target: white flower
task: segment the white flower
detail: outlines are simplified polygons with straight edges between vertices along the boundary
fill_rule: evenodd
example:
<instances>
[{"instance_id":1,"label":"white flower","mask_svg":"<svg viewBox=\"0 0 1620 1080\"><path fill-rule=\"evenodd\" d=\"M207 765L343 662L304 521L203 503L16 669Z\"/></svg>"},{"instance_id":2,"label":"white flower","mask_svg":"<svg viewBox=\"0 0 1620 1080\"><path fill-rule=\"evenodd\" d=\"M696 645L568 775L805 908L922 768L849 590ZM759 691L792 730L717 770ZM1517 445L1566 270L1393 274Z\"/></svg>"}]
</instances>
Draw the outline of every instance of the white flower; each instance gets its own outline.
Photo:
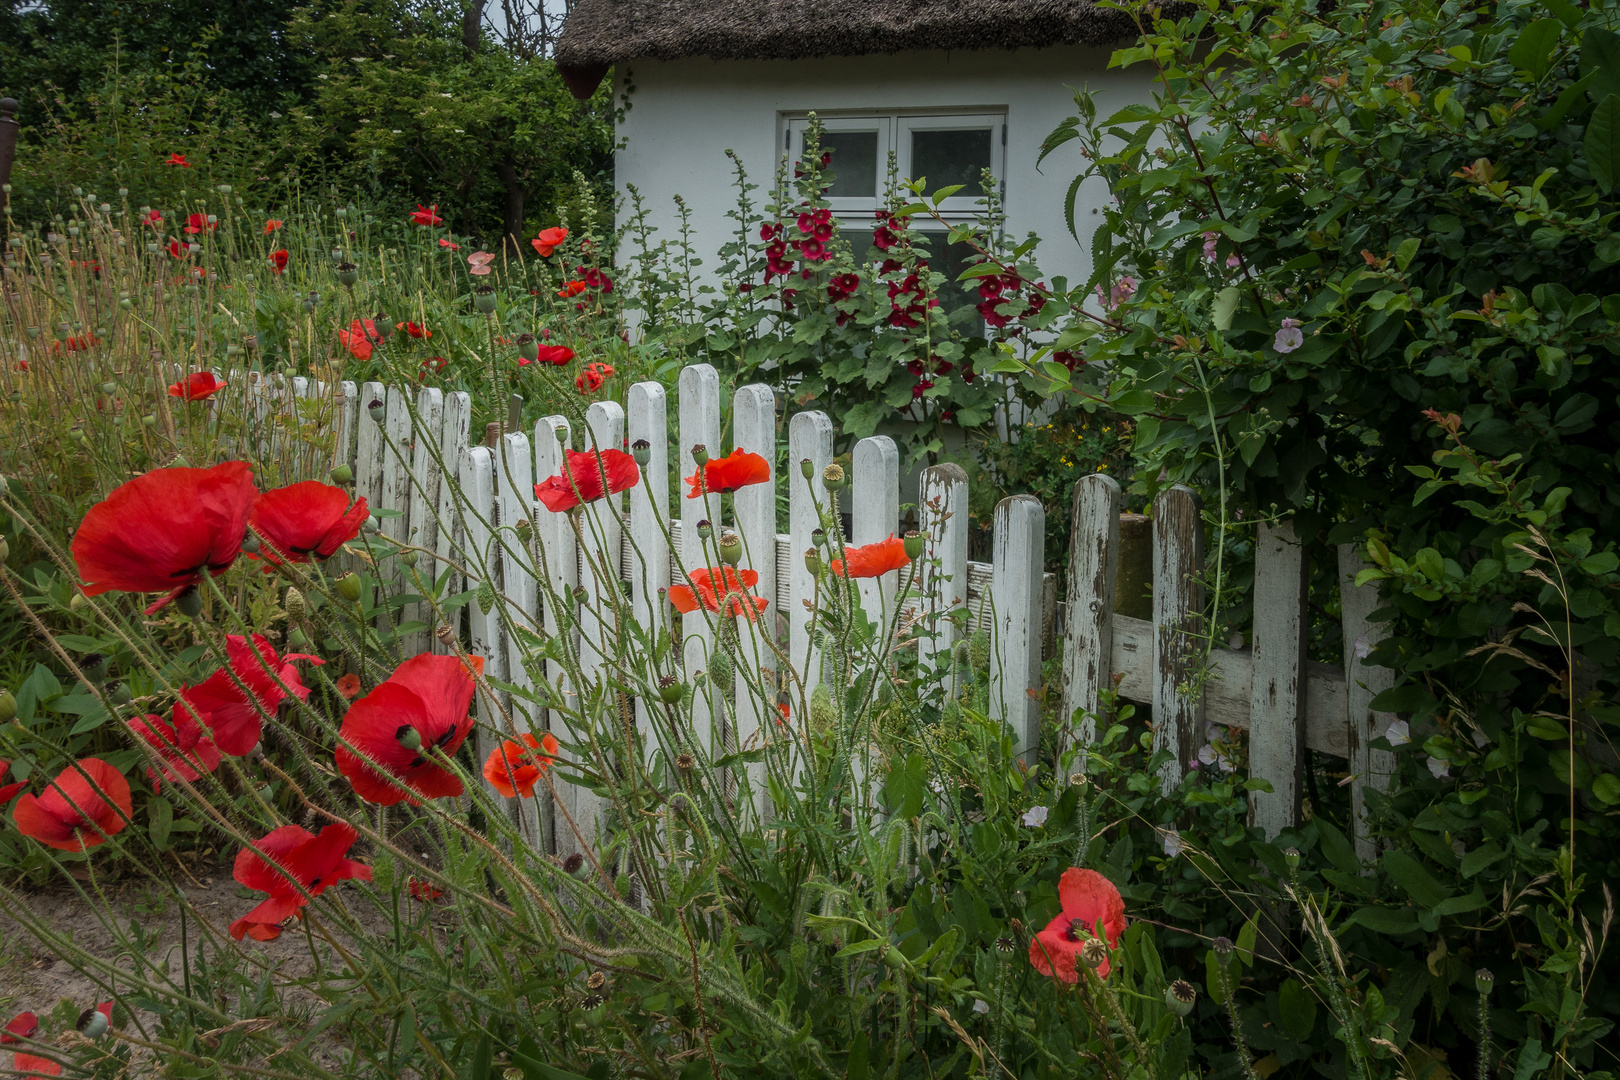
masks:
<instances>
[{"instance_id":1,"label":"white flower","mask_svg":"<svg viewBox=\"0 0 1620 1080\"><path fill-rule=\"evenodd\" d=\"M972 1007L972 1011L977 1014L983 1015L988 1013L990 1008L987 1001L980 999L975 999Z\"/></svg>"},{"instance_id":2,"label":"white flower","mask_svg":"<svg viewBox=\"0 0 1620 1080\"><path fill-rule=\"evenodd\" d=\"M322 73L315 76L321 80L325 80L328 78L328 74Z\"/></svg>"},{"instance_id":3,"label":"white flower","mask_svg":"<svg viewBox=\"0 0 1620 1080\"><path fill-rule=\"evenodd\" d=\"M1354 654L1357 659L1364 660L1372 653L1372 647L1364 635L1359 635L1354 644Z\"/></svg>"},{"instance_id":4,"label":"white flower","mask_svg":"<svg viewBox=\"0 0 1620 1080\"><path fill-rule=\"evenodd\" d=\"M1198 752L1198 759L1204 766L1217 765L1222 772L1231 772L1235 767L1231 761L1211 744L1206 743Z\"/></svg>"},{"instance_id":5,"label":"white flower","mask_svg":"<svg viewBox=\"0 0 1620 1080\"><path fill-rule=\"evenodd\" d=\"M362 124L369 124L371 121L368 119L362 118L359 122Z\"/></svg>"},{"instance_id":6,"label":"white flower","mask_svg":"<svg viewBox=\"0 0 1620 1080\"><path fill-rule=\"evenodd\" d=\"M365 62L367 58L363 57L351 57L352 62L361 63Z\"/></svg>"},{"instance_id":7,"label":"white flower","mask_svg":"<svg viewBox=\"0 0 1620 1080\"><path fill-rule=\"evenodd\" d=\"M1031 827L1041 827L1047 819L1049 811L1046 806L1038 805L1033 807L1023 815L1021 819L1024 825Z\"/></svg>"},{"instance_id":8,"label":"white flower","mask_svg":"<svg viewBox=\"0 0 1620 1080\"><path fill-rule=\"evenodd\" d=\"M271 111L269 114L270 118L274 119L278 119L282 118L282 114L276 111Z\"/></svg>"},{"instance_id":9,"label":"white flower","mask_svg":"<svg viewBox=\"0 0 1620 1080\"><path fill-rule=\"evenodd\" d=\"M403 133L401 129L392 129L392 134L401 134Z\"/></svg>"},{"instance_id":10,"label":"white flower","mask_svg":"<svg viewBox=\"0 0 1620 1080\"><path fill-rule=\"evenodd\" d=\"M1478 728L1474 728L1470 734L1477 748L1484 749L1489 743L1489 739L1483 731Z\"/></svg>"},{"instance_id":11,"label":"white flower","mask_svg":"<svg viewBox=\"0 0 1620 1080\"><path fill-rule=\"evenodd\" d=\"M1174 829L1160 829L1164 852L1167 857L1173 858L1181 854L1184 848L1179 836L1179 831Z\"/></svg>"},{"instance_id":12,"label":"white flower","mask_svg":"<svg viewBox=\"0 0 1620 1080\"><path fill-rule=\"evenodd\" d=\"M451 98L454 96L450 93L440 92L438 96L445 98Z\"/></svg>"},{"instance_id":13,"label":"white flower","mask_svg":"<svg viewBox=\"0 0 1620 1080\"><path fill-rule=\"evenodd\" d=\"M1410 726L1407 721L1396 719L1389 724L1385 732L1385 738L1393 747L1410 743Z\"/></svg>"},{"instance_id":14,"label":"white flower","mask_svg":"<svg viewBox=\"0 0 1620 1080\"><path fill-rule=\"evenodd\" d=\"M1283 318L1282 323L1282 328L1277 331L1273 343L1275 351L1286 354L1296 350L1304 343L1304 336L1299 321L1291 318Z\"/></svg>"},{"instance_id":15,"label":"white flower","mask_svg":"<svg viewBox=\"0 0 1620 1080\"><path fill-rule=\"evenodd\" d=\"M1426 763L1431 773L1438 779L1448 778L1450 776L1448 763L1441 759L1436 757L1430 756Z\"/></svg>"}]
</instances>

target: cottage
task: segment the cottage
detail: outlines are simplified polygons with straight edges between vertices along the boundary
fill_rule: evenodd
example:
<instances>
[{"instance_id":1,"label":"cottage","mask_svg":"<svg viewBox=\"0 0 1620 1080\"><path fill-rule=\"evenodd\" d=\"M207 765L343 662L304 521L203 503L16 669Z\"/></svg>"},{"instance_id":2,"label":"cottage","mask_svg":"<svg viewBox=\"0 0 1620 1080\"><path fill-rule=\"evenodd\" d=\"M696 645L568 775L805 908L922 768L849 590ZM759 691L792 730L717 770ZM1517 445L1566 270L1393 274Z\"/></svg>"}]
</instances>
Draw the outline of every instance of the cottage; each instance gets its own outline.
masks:
<instances>
[{"instance_id":1,"label":"cottage","mask_svg":"<svg viewBox=\"0 0 1620 1080\"><path fill-rule=\"evenodd\" d=\"M967 186L941 207L950 218L971 218L986 167L1000 179L1011 237L1036 232L1045 241L1038 257L1046 272L1082 282L1091 271L1085 245L1070 238L1064 215L1068 188L1082 164L1072 143L1035 168L1042 140L1074 109L1070 86L1088 86L1098 92L1100 115L1149 96L1151 84L1145 69L1108 70L1111 49L1137 31L1127 14L1077 0L577 0L556 46L557 64L576 95L588 96L610 72L626 106L615 175L621 193L634 184L664 239L676 234L675 195L690 207L695 248L708 263L737 228L725 215L736 206L725 151L734 149L755 182L767 188L781 158L797 159L810 112L822 118L836 173L831 205L847 222L866 220L882 198L891 154L902 177L926 177L930 190L959 182ZM1074 224L1083 242L1103 187L1080 192Z\"/></svg>"}]
</instances>

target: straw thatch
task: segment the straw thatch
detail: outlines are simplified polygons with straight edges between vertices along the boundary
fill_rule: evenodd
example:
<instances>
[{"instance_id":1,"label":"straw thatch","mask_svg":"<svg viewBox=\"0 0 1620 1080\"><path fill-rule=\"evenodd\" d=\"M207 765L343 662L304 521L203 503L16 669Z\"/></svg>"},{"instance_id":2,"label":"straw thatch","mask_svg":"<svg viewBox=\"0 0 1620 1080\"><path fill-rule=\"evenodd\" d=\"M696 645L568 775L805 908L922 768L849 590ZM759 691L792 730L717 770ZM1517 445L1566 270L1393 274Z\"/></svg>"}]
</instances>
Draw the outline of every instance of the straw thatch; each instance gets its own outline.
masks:
<instances>
[{"instance_id":1,"label":"straw thatch","mask_svg":"<svg viewBox=\"0 0 1620 1080\"><path fill-rule=\"evenodd\" d=\"M578 0L568 17L556 46L556 62L575 93L592 90L612 64L639 58L666 59L701 56L717 59L794 59L924 50L1006 49L1071 44L1106 44L1137 32L1125 13L1100 7L1088 0L685 0Z\"/></svg>"}]
</instances>

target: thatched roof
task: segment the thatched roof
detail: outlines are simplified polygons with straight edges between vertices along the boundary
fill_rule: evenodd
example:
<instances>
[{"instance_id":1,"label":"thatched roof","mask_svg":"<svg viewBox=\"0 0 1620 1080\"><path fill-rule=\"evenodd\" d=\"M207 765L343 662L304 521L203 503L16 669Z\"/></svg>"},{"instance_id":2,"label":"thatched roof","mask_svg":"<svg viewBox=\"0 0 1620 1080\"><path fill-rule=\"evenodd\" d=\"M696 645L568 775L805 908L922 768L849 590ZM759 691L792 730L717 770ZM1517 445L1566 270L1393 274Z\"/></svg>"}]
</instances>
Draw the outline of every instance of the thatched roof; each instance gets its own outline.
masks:
<instances>
[{"instance_id":1,"label":"thatched roof","mask_svg":"<svg viewBox=\"0 0 1620 1080\"><path fill-rule=\"evenodd\" d=\"M1088 0L576 0L556 45L555 60L574 93L588 96L613 64L637 58L665 59L705 56L717 59L798 59L922 50L970 50L1110 43L1137 32L1126 14L1100 7Z\"/></svg>"}]
</instances>

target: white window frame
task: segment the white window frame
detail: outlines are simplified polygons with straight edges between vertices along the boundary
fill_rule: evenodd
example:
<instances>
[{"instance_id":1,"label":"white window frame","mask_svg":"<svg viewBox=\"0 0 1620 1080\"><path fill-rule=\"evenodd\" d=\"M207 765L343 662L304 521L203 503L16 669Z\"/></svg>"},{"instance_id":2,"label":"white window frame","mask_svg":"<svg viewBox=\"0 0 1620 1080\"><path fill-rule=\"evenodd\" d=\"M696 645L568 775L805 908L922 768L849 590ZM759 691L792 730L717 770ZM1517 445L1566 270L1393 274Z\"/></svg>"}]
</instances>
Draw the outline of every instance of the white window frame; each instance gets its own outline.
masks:
<instances>
[{"instance_id":1,"label":"white window frame","mask_svg":"<svg viewBox=\"0 0 1620 1080\"><path fill-rule=\"evenodd\" d=\"M1006 114L984 113L937 115L897 115L896 120L897 163L901 177L916 181L911 166L912 144L911 133L918 131L941 130L988 130L990 134L990 169L1005 193L1005 148ZM959 214L970 216L980 208L976 204L984 196L960 195L946 198L937 208L944 215Z\"/></svg>"},{"instance_id":2,"label":"white window frame","mask_svg":"<svg viewBox=\"0 0 1620 1080\"><path fill-rule=\"evenodd\" d=\"M827 201L830 208L839 214L869 212L881 203L887 179L886 171L894 130L893 117L884 115L821 117L822 128L827 131L877 131L876 177L873 197L829 197ZM787 152L790 161L802 161L804 139L808 128L808 117L796 117L787 120ZM836 161L833 167L836 174Z\"/></svg>"}]
</instances>

